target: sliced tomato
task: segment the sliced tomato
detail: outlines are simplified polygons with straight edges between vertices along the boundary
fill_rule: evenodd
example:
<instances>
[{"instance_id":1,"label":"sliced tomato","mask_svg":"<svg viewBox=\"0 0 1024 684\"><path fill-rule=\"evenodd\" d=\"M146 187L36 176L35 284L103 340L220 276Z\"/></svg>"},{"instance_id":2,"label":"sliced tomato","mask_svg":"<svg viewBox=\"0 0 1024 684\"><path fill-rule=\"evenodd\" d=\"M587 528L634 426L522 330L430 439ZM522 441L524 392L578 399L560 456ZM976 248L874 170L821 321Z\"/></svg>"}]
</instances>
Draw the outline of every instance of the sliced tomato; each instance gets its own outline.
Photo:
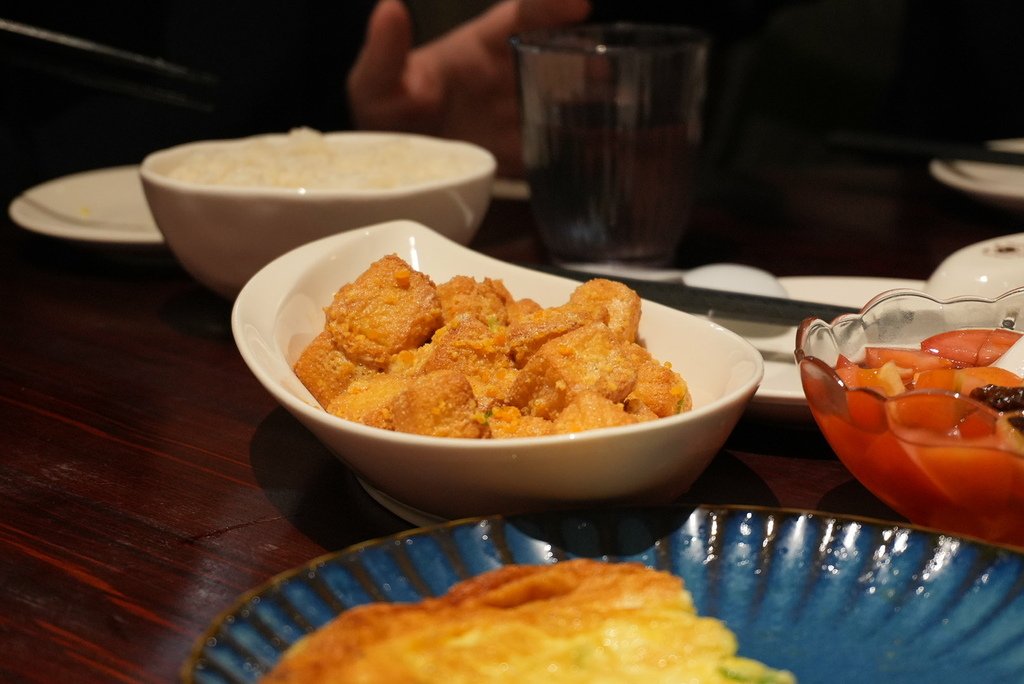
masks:
<instances>
[{"instance_id":1,"label":"sliced tomato","mask_svg":"<svg viewBox=\"0 0 1024 684\"><path fill-rule=\"evenodd\" d=\"M1016 331L1001 329L994 329L986 341L979 350L977 361L977 365L982 366L988 366L997 360L1015 343L1020 339L1021 333Z\"/></svg>"},{"instance_id":2,"label":"sliced tomato","mask_svg":"<svg viewBox=\"0 0 1024 684\"><path fill-rule=\"evenodd\" d=\"M958 385L959 379L955 372L955 369L930 369L922 371L915 375L913 383L914 389L934 389L952 392L958 391Z\"/></svg>"},{"instance_id":3,"label":"sliced tomato","mask_svg":"<svg viewBox=\"0 0 1024 684\"><path fill-rule=\"evenodd\" d=\"M873 368L878 368L890 361L900 368L911 370L911 374L928 369L951 368L955 365L952 360L921 349L914 349L890 347L866 347L864 365Z\"/></svg>"},{"instance_id":4,"label":"sliced tomato","mask_svg":"<svg viewBox=\"0 0 1024 684\"><path fill-rule=\"evenodd\" d=\"M856 366L858 365L852 361L847 357L845 355L839 354L836 363L836 368Z\"/></svg>"},{"instance_id":5,"label":"sliced tomato","mask_svg":"<svg viewBox=\"0 0 1024 684\"><path fill-rule=\"evenodd\" d=\"M884 433L888 428L884 403L887 399L869 392L848 391L846 395L847 401L847 410L850 422L852 426L869 433Z\"/></svg>"},{"instance_id":6,"label":"sliced tomato","mask_svg":"<svg viewBox=\"0 0 1024 684\"><path fill-rule=\"evenodd\" d=\"M864 368L852 363L848 365L837 365L836 373L848 388L852 389L859 388L872 388L887 396L894 396L907 390L898 368L894 363L888 362L877 368Z\"/></svg>"},{"instance_id":7,"label":"sliced tomato","mask_svg":"<svg viewBox=\"0 0 1024 684\"><path fill-rule=\"evenodd\" d=\"M932 369L922 371L915 376L913 383L913 389L938 389L968 395L976 388L991 384L1007 387L1014 387L1022 384L1022 379L1014 373L1000 368L988 366L979 366L966 368Z\"/></svg>"},{"instance_id":8,"label":"sliced tomato","mask_svg":"<svg viewBox=\"0 0 1024 684\"><path fill-rule=\"evenodd\" d=\"M920 393L906 395L886 405L893 429L900 435L904 435L904 431L925 432L935 436L931 441L952 435L968 413L976 408L974 404L939 393Z\"/></svg>"},{"instance_id":9,"label":"sliced tomato","mask_svg":"<svg viewBox=\"0 0 1024 684\"><path fill-rule=\"evenodd\" d=\"M921 343L921 350L952 360L956 364L967 366L980 366L987 365L1002 355L1020 337L1021 333L1003 329L959 329L937 334L925 339Z\"/></svg>"}]
</instances>

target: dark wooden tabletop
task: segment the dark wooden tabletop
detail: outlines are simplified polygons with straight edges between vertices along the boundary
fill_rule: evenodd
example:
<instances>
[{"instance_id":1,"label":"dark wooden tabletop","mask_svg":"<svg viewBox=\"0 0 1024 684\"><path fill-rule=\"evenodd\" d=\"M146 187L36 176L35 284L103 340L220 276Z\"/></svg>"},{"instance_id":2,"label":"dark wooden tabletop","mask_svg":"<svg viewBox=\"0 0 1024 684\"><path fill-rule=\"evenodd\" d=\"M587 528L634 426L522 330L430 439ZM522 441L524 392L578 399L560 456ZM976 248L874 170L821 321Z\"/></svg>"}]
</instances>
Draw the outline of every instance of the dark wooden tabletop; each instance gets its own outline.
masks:
<instances>
[{"instance_id":1,"label":"dark wooden tabletop","mask_svg":"<svg viewBox=\"0 0 1024 684\"><path fill-rule=\"evenodd\" d=\"M35 235L3 219L0 231L0 681L163 682L175 679L195 639L239 594L322 553L411 527L370 500L349 472L267 394L246 369L229 334L229 304L196 285L164 251L89 247ZM920 167L861 166L778 172L704 188L679 257L680 266L730 260L767 268L781 275L860 275L925 278L949 252L972 242L1021 230L1018 219L940 186ZM759 504L891 518L895 515L855 482L811 424L778 424L746 418L686 497L685 502ZM540 259L526 203L500 200L491 207L474 247L510 260Z\"/></svg>"}]
</instances>

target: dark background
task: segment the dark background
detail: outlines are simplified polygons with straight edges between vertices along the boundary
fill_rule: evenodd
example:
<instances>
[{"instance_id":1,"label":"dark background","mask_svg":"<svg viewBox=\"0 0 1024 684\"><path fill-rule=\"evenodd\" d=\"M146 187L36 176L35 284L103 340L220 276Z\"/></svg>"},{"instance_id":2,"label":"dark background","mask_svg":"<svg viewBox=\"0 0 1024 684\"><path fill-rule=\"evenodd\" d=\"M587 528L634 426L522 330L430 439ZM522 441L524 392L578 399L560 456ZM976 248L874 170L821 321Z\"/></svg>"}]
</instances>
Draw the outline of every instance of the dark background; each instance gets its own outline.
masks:
<instances>
[{"instance_id":1,"label":"dark background","mask_svg":"<svg viewBox=\"0 0 1024 684\"><path fill-rule=\"evenodd\" d=\"M34 183L77 171L138 162L150 151L189 140L240 136L303 126L335 131L349 126L344 93L344 77L358 50L373 0L278 2L262 0L51 3L19 3L0 12L0 18L67 34L179 64L213 76L217 84L186 83L0 31L0 200L5 202ZM758 167L818 163L847 158L849 153L829 147L827 135L837 129L875 130L965 141L1021 136L1024 129L1024 74L1019 29L1024 23L1024 4L1017 1L925 0L728 0L696 2L594 0L593 21L620 19L691 24L705 28L714 36L704 152L708 169L727 175ZM476 10L474 3L408 1L424 35L430 24ZM182 101L167 102L168 91Z\"/></svg>"}]
</instances>

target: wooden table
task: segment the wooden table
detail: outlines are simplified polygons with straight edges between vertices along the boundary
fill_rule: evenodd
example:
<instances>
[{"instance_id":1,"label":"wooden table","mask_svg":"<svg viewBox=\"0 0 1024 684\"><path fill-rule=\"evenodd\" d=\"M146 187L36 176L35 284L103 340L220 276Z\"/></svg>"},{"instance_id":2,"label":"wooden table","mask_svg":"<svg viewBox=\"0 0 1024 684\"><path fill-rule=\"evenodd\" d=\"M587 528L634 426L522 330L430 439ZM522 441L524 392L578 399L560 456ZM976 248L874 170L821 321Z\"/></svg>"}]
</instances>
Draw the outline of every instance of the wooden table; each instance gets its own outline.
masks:
<instances>
[{"instance_id":1,"label":"wooden table","mask_svg":"<svg viewBox=\"0 0 1024 684\"><path fill-rule=\"evenodd\" d=\"M229 305L193 283L164 251L112 251L74 245L23 231L5 219L0 225L0 609L0 681L164 682L175 678L195 639L240 593L322 553L410 527L369 499L352 475L267 395L246 369L228 332ZM685 266L714 261L735 261L765 267L781 275L866 275L923 278L953 249L985 238L1021 231L1015 219L940 187L920 168L861 167L782 172L705 187L678 261ZM746 418L685 500L691 502L760 504L885 517L894 515L854 481L811 425L774 425ZM494 203L474 247L505 259L539 259L528 209L522 202L503 201Z\"/></svg>"}]
</instances>

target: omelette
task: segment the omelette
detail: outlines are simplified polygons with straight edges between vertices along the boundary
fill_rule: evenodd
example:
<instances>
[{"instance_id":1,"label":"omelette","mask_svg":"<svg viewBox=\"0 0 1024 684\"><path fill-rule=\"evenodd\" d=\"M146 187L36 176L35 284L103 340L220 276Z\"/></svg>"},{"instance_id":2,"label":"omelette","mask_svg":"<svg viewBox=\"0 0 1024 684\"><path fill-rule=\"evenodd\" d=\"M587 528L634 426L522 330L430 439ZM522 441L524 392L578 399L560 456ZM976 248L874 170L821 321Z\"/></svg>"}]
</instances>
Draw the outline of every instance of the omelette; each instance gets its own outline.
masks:
<instances>
[{"instance_id":1,"label":"omelette","mask_svg":"<svg viewBox=\"0 0 1024 684\"><path fill-rule=\"evenodd\" d=\"M445 595L415 603L375 603L354 607L293 645L262 682L269 684L292 682L354 684L477 684L483 682L612 684L626 682L692 684L738 683L779 684L796 682L792 674L737 655L737 637L718 619L698 616L681 578L634 563L612 563L580 559L540 566L508 565L458 583Z\"/></svg>"}]
</instances>

